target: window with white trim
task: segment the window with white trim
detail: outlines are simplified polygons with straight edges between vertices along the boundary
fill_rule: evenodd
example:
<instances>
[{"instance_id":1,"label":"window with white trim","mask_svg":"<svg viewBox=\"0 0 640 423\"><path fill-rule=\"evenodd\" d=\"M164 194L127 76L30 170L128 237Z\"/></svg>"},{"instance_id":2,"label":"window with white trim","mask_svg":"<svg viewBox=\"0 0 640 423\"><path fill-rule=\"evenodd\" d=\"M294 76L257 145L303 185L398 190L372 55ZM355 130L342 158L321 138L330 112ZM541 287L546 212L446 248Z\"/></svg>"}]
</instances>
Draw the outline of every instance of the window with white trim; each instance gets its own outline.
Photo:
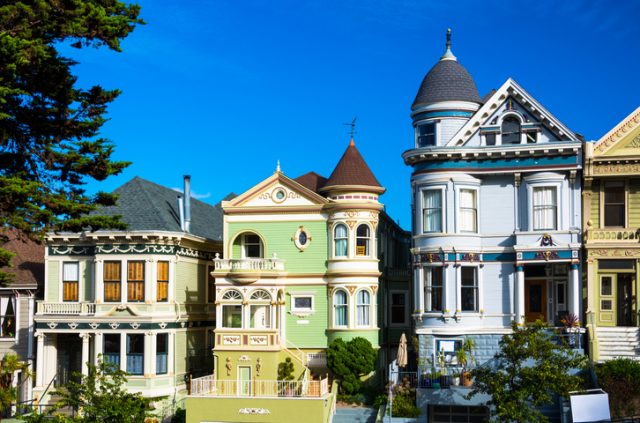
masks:
<instances>
[{"instance_id":1,"label":"window with white trim","mask_svg":"<svg viewBox=\"0 0 640 423\"><path fill-rule=\"evenodd\" d=\"M501 131L501 140L502 144L521 144L521 132L522 132L520 120L513 116L506 116L502 122Z\"/></svg>"},{"instance_id":2,"label":"window with white trim","mask_svg":"<svg viewBox=\"0 0 640 423\"><path fill-rule=\"evenodd\" d=\"M461 232L470 232L474 233L478 232L477 227L477 190L473 189L460 189L459 196L459 217L460 221L459 226Z\"/></svg>"},{"instance_id":3,"label":"window with white trim","mask_svg":"<svg viewBox=\"0 0 640 423\"><path fill-rule=\"evenodd\" d=\"M348 327L348 296L346 291L342 290L336 290L333 297L334 319L334 326L339 327Z\"/></svg>"},{"instance_id":4,"label":"window with white trim","mask_svg":"<svg viewBox=\"0 0 640 423\"><path fill-rule=\"evenodd\" d=\"M79 262L63 262L63 301L79 301Z\"/></svg>"},{"instance_id":5,"label":"window with white trim","mask_svg":"<svg viewBox=\"0 0 640 423\"><path fill-rule=\"evenodd\" d=\"M370 256L370 234L371 232L369 226L365 224L362 224L357 227L356 234L356 256Z\"/></svg>"},{"instance_id":6,"label":"window with white trim","mask_svg":"<svg viewBox=\"0 0 640 423\"><path fill-rule=\"evenodd\" d=\"M295 314L296 313L310 313L314 311L313 295L307 294L291 294L291 312Z\"/></svg>"},{"instance_id":7,"label":"window with white trim","mask_svg":"<svg viewBox=\"0 0 640 423\"><path fill-rule=\"evenodd\" d=\"M533 230L557 230L557 211L558 207L557 198L557 186L538 186L533 188L532 210L533 220Z\"/></svg>"},{"instance_id":8,"label":"window with white trim","mask_svg":"<svg viewBox=\"0 0 640 423\"><path fill-rule=\"evenodd\" d=\"M342 224L337 224L334 229L334 257L346 257L348 253L348 231L346 225Z\"/></svg>"},{"instance_id":9,"label":"window with white trim","mask_svg":"<svg viewBox=\"0 0 640 423\"><path fill-rule=\"evenodd\" d=\"M14 338L16 334L16 301L15 296L11 295L0 297L0 338Z\"/></svg>"},{"instance_id":10,"label":"window with white trim","mask_svg":"<svg viewBox=\"0 0 640 423\"><path fill-rule=\"evenodd\" d=\"M443 232L443 212L442 189L428 189L423 191L423 233L438 233Z\"/></svg>"},{"instance_id":11,"label":"window with white trim","mask_svg":"<svg viewBox=\"0 0 640 423\"><path fill-rule=\"evenodd\" d=\"M478 282L477 267L461 267L461 311L469 311L476 312L479 310L478 303Z\"/></svg>"},{"instance_id":12,"label":"window with white trim","mask_svg":"<svg viewBox=\"0 0 640 423\"><path fill-rule=\"evenodd\" d=\"M158 333L156 336L156 374L168 374L168 348L169 344L168 339L168 333Z\"/></svg>"},{"instance_id":13,"label":"window with white trim","mask_svg":"<svg viewBox=\"0 0 640 423\"><path fill-rule=\"evenodd\" d=\"M420 148L434 146L436 145L436 126L435 122L425 122L427 123L422 123L417 126L416 129L417 147Z\"/></svg>"},{"instance_id":14,"label":"window with white trim","mask_svg":"<svg viewBox=\"0 0 640 423\"><path fill-rule=\"evenodd\" d=\"M266 290L258 289L252 293L250 298L251 304L249 305L250 321L250 328L255 329L269 329L271 326L271 296Z\"/></svg>"},{"instance_id":15,"label":"window with white trim","mask_svg":"<svg viewBox=\"0 0 640 423\"><path fill-rule=\"evenodd\" d=\"M425 311L430 312L440 312L444 310L443 303L444 303L443 298L444 291L443 286L443 267L424 267L424 291Z\"/></svg>"},{"instance_id":16,"label":"window with white trim","mask_svg":"<svg viewBox=\"0 0 640 423\"><path fill-rule=\"evenodd\" d=\"M243 318L242 294L238 291L233 289L225 291L222 297L223 304L221 305L222 309L222 327L227 328L242 328Z\"/></svg>"},{"instance_id":17,"label":"window with white trim","mask_svg":"<svg viewBox=\"0 0 640 423\"><path fill-rule=\"evenodd\" d=\"M262 242L259 236L251 233L247 233L242 235L242 244L243 258L263 258L263 247Z\"/></svg>"},{"instance_id":18,"label":"window with white trim","mask_svg":"<svg viewBox=\"0 0 640 423\"><path fill-rule=\"evenodd\" d=\"M363 290L358 291L356 298L357 322L357 326L370 326L371 296L369 292L363 289Z\"/></svg>"}]
</instances>

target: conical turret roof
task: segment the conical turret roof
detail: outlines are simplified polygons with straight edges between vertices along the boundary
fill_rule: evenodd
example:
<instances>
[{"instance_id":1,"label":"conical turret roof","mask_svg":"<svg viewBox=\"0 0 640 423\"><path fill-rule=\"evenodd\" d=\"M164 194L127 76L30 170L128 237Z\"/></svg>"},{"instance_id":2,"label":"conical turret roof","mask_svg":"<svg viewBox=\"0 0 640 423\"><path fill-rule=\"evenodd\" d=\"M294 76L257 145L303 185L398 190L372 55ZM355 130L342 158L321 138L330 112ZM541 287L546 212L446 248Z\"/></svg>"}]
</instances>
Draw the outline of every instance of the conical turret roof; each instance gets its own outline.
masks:
<instances>
[{"instance_id":1,"label":"conical turret roof","mask_svg":"<svg viewBox=\"0 0 640 423\"><path fill-rule=\"evenodd\" d=\"M374 192L384 190L372 172L355 145L352 138L348 147L329 178L322 189L322 191L328 191L335 187L343 187L347 186L362 187L367 187L374 188Z\"/></svg>"}]
</instances>

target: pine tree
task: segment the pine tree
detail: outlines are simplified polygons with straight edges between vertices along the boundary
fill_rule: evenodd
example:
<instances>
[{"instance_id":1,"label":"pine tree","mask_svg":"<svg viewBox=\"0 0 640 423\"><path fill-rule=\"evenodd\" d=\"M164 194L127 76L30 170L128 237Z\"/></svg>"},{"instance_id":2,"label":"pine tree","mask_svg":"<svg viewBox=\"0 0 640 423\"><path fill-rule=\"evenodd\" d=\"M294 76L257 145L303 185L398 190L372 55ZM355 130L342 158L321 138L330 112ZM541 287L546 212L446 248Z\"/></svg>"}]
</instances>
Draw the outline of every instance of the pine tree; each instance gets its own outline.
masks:
<instances>
[{"instance_id":1,"label":"pine tree","mask_svg":"<svg viewBox=\"0 0 640 423\"><path fill-rule=\"evenodd\" d=\"M104 193L88 195L84 186L91 179L101 181L120 172L130 163L112 160L113 144L99 135L108 105L118 96L119 90L108 90L98 86L83 89L76 85L77 78L72 72L75 61L60 54L59 46L106 48L120 52L120 42L142 21L139 17L140 7L115 0L10 0L2 3L0 12L0 227L14 227L36 239L49 230L79 230L85 227L94 229L124 227L117 217L89 215L97 206L114 204L115 196ZM10 264L11 255L0 248L0 269ZM10 281L9 274L0 271L0 285Z\"/></svg>"}]
</instances>

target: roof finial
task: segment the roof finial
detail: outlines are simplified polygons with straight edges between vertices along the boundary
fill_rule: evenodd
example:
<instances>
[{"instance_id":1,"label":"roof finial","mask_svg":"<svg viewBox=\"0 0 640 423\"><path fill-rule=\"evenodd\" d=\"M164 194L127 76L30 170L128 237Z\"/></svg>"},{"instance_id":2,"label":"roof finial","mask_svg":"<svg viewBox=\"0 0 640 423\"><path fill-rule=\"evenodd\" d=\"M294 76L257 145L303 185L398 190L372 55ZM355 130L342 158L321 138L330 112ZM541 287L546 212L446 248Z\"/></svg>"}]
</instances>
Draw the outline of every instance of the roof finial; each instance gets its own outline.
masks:
<instances>
[{"instance_id":1,"label":"roof finial","mask_svg":"<svg viewBox=\"0 0 640 423\"><path fill-rule=\"evenodd\" d=\"M454 56L451 50L451 29L449 28L447 29L446 40L446 50L440 60L452 60L457 61L457 60L456 56Z\"/></svg>"},{"instance_id":2,"label":"roof finial","mask_svg":"<svg viewBox=\"0 0 640 423\"><path fill-rule=\"evenodd\" d=\"M281 169L280 162L281 161L277 160L277 164L276 171L277 173L281 173Z\"/></svg>"}]
</instances>

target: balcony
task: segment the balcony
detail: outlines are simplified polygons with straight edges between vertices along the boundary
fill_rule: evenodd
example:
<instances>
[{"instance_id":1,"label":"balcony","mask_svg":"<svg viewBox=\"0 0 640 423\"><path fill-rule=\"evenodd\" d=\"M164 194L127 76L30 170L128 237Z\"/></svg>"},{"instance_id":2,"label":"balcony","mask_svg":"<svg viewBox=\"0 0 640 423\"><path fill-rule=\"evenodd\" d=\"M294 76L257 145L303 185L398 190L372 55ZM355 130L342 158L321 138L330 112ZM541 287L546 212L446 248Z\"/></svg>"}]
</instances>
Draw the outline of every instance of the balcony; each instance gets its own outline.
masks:
<instances>
[{"instance_id":1,"label":"balcony","mask_svg":"<svg viewBox=\"0 0 640 423\"><path fill-rule=\"evenodd\" d=\"M60 303L39 301L37 303L37 314L42 315L95 315L95 303L90 303L84 302L80 303L76 302L64 302Z\"/></svg>"},{"instance_id":2,"label":"balcony","mask_svg":"<svg viewBox=\"0 0 640 423\"><path fill-rule=\"evenodd\" d=\"M257 281L260 277L269 276L276 276L285 271L284 260L278 259L276 254L274 253L272 258L219 259L219 258L214 259L214 273L218 276L226 275L234 281L238 283L251 283Z\"/></svg>"},{"instance_id":3,"label":"balcony","mask_svg":"<svg viewBox=\"0 0 640 423\"><path fill-rule=\"evenodd\" d=\"M640 242L640 229L624 228L615 229L611 228L605 228L601 229L587 229L585 237L588 243L636 243Z\"/></svg>"},{"instance_id":4,"label":"balcony","mask_svg":"<svg viewBox=\"0 0 640 423\"><path fill-rule=\"evenodd\" d=\"M319 398L324 397L329 394L329 383L328 378L317 380L283 381L281 380L217 380L214 374L191 380L191 396L231 397L276 398L282 397L293 398Z\"/></svg>"}]
</instances>

